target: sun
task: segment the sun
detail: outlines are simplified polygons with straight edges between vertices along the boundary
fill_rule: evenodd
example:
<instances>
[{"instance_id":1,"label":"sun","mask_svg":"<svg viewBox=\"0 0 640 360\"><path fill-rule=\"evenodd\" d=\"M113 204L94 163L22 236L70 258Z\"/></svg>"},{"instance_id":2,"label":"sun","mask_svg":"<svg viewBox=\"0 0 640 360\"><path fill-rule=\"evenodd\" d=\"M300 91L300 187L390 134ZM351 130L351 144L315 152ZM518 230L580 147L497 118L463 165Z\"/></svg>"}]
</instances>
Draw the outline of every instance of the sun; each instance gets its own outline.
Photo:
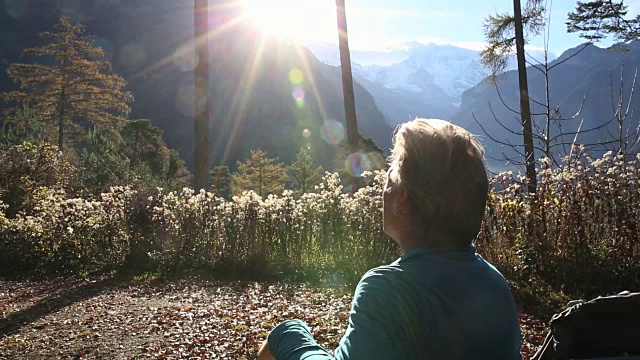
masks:
<instances>
[{"instance_id":1,"label":"sun","mask_svg":"<svg viewBox=\"0 0 640 360\"><path fill-rule=\"evenodd\" d=\"M302 43L313 41L330 41L337 36L335 12L335 3L324 0L242 0L245 14L249 21L268 35L286 38Z\"/></svg>"}]
</instances>

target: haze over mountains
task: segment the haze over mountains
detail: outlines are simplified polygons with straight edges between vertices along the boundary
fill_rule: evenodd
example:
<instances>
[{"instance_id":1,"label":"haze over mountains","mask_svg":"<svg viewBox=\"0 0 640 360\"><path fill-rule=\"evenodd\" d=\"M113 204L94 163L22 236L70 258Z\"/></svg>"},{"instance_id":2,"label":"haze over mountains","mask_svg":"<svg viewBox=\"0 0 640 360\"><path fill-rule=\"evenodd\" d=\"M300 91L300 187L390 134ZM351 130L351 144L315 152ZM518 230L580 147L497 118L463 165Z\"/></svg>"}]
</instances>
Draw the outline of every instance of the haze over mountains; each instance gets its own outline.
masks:
<instances>
[{"instance_id":1,"label":"haze over mountains","mask_svg":"<svg viewBox=\"0 0 640 360\"><path fill-rule=\"evenodd\" d=\"M440 45L432 43L426 44L411 41L400 48L387 51L352 51L352 57L354 78L364 86L374 97L378 106L385 115L392 126L418 116L442 118L450 118L460 109L462 93L477 85L491 73L481 64L478 51L446 44ZM306 45L320 60L330 65L339 66L340 62L338 50L335 45L315 42ZM544 51L537 49L527 49L530 62L544 61ZM515 58L509 63L508 70L516 68ZM549 52L549 62L557 57Z\"/></svg>"}]
</instances>

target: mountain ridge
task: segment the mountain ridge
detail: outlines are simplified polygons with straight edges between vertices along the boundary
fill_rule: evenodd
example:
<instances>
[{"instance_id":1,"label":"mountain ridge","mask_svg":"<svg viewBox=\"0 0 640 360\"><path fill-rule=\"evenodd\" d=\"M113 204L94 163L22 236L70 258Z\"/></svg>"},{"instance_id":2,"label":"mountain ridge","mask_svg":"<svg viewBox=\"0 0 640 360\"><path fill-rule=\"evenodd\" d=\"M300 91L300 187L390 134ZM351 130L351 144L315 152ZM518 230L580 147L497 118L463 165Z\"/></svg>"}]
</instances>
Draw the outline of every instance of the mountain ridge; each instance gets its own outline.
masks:
<instances>
[{"instance_id":1,"label":"mountain ridge","mask_svg":"<svg viewBox=\"0 0 640 360\"><path fill-rule=\"evenodd\" d=\"M630 115L625 121L637 124L637 115L640 111L640 104L636 101L629 101L635 69L640 67L640 43L630 43L626 52L602 48L588 44L583 44L567 50L556 59L550 63L550 67L556 66L549 72L549 89L551 110L553 117L567 119L552 121L551 136L570 134L565 137L566 146L557 145L554 149L554 157L560 158L567 153L578 129L582 132L576 137L576 143L586 145L592 152L600 153L611 148L603 145L591 146L611 141L611 135L617 131L611 120L614 115L613 106L617 103L618 93L622 85L624 106L629 105ZM513 168L504 161L495 160L504 156L511 158L519 157L514 150L491 139L514 144L522 144L522 136L511 133L521 128L519 115L513 113L510 109L519 109L518 72L512 69L499 76L497 84L502 100L499 96L494 85L487 80L466 91L462 96L462 104L460 110L450 120L481 136L484 142L490 167L498 170ZM538 103L544 103L546 86L543 73L530 67L528 72L529 92L533 100L531 104L534 124L544 126L546 118L544 114L545 108ZM474 121L474 116L481 122L484 130ZM576 119L568 119L578 112ZM494 119L494 115L503 124L501 125ZM614 100L612 105L611 94L612 88ZM537 151L536 157L542 156L541 152ZM502 125L509 127L511 131L505 129ZM541 146L540 142L536 140L536 145Z\"/></svg>"},{"instance_id":2,"label":"mountain ridge","mask_svg":"<svg viewBox=\"0 0 640 360\"><path fill-rule=\"evenodd\" d=\"M352 64L354 79L375 95L376 101L392 126L409 120L416 116L443 118L449 118L455 115L461 106L463 93L484 80L491 72L480 64L480 56L478 51L447 44L407 42L402 47L388 51L352 51ZM310 50L316 54L321 61L333 65L339 65L339 58L336 47L330 44L316 42L309 44ZM544 58L544 52L534 49L527 49L530 62L534 63ZM391 97L397 99L405 97L407 103L411 102L407 111L388 102ZM509 63L508 68L513 69L517 66L514 58ZM549 52L549 60L555 59L555 55ZM384 88L380 90L375 84Z\"/></svg>"}]
</instances>

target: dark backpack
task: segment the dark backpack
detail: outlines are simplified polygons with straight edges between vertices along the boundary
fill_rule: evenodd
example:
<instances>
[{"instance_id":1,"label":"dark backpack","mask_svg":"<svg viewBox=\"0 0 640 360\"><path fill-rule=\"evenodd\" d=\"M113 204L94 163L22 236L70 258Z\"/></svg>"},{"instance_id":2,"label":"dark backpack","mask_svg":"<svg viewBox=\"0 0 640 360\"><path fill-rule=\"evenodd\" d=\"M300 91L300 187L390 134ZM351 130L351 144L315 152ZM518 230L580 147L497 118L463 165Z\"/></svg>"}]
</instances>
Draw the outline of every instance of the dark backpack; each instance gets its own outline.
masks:
<instances>
[{"instance_id":1,"label":"dark backpack","mask_svg":"<svg viewBox=\"0 0 640 360\"><path fill-rule=\"evenodd\" d=\"M531 360L551 360L590 359L608 357L635 356L640 360L640 293L633 293L625 292L618 295L598 298L587 302L580 302L553 316L550 325L550 331L542 347Z\"/></svg>"}]
</instances>

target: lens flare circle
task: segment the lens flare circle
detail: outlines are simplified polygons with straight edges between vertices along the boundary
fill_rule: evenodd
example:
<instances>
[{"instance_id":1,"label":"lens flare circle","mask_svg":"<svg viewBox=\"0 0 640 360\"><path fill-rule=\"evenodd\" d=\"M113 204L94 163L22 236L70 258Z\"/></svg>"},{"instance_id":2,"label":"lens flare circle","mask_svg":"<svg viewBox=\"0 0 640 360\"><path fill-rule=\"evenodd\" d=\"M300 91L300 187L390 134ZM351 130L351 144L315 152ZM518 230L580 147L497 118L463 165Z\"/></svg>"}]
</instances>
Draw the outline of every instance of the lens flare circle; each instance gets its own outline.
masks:
<instances>
[{"instance_id":1,"label":"lens flare circle","mask_svg":"<svg viewBox=\"0 0 640 360\"><path fill-rule=\"evenodd\" d=\"M311 131L307 128L305 128L302 132L303 137L308 138L311 136Z\"/></svg>"},{"instance_id":2,"label":"lens flare circle","mask_svg":"<svg viewBox=\"0 0 640 360\"><path fill-rule=\"evenodd\" d=\"M369 160L365 154L361 152L356 152L348 155L345 161L345 168L351 176L358 177L362 177L362 172L370 170L370 165Z\"/></svg>"},{"instance_id":3,"label":"lens flare circle","mask_svg":"<svg viewBox=\"0 0 640 360\"><path fill-rule=\"evenodd\" d=\"M294 100L298 101L300 100L304 100L305 96L305 92L302 86L295 86L292 92L292 96Z\"/></svg>"},{"instance_id":4,"label":"lens flare circle","mask_svg":"<svg viewBox=\"0 0 640 360\"><path fill-rule=\"evenodd\" d=\"M4 0L5 4L6 12L11 16L14 18L19 18L23 16L26 12L27 10L27 6L28 2L24 0Z\"/></svg>"},{"instance_id":5,"label":"lens flare circle","mask_svg":"<svg viewBox=\"0 0 640 360\"><path fill-rule=\"evenodd\" d=\"M197 87L192 84L186 84L179 89L176 98L176 107L182 114L188 117L192 117L199 114L205 110L206 98L202 89L203 81L198 79L199 86Z\"/></svg>"},{"instance_id":6,"label":"lens flare circle","mask_svg":"<svg viewBox=\"0 0 640 360\"><path fill-rule=\"evenodd\" d=\"M189 45L180 47L174 52L173 57L173 61L176 66L182 71L191 71L196 68L199 61L199 59L196 55L194 46L191 44Z\"/></svg>"},{"instance_id":7,"label":"lens flare circle","mask_svg":"<svg viewBox=\"0 0 640 360\"><path fill-rule=\"evenodd\" d=\"M345 139L345 131L343 126L341 123L334 120L327 120L322 126L320 130L321 138L329 144L334 145L338 144Z\"/></svg>"},{"instance_id":8,"label":"lens flare circle","mask_svg":"<svg viewBox=\"0 0 640 360\"><path fill-rule=\"evenodd\" d=\"M385 168L385 163L384 158L381 153L375 152L369 152L367 153L359 151L361 152L352 153L346 158L345 163L345 167L350 175L356 177L362 177L362 174L367 171L371 172L375 170L379 170Z\"/></svg>"},{"instance_id":9,"label":"lens flare circle","mask_svg":"<svg viewBox=\"0 0 640 360\"><path fill-rule=\"evenodd\" d=\"M303 71L297 68L295 68L289 71L289 79L291 83L295 85L299 85L303 83L304 79L304 76Z\"/></svg>"}]
</instances>

